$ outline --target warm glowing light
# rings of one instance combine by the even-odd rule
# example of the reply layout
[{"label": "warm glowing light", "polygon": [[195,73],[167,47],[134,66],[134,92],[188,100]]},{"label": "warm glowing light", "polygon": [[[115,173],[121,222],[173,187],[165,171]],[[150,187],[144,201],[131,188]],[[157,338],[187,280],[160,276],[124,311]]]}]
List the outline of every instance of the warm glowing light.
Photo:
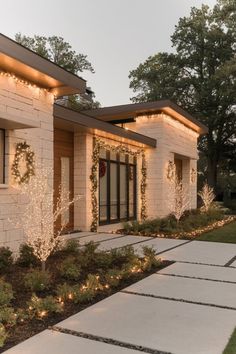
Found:
[{"label": "warm glowing light", "polygon": [[30,82],[26,80],[22,79],[18,77],[14,74],[2,71],[0,72],[0,76],[9,78],[13,80],[17,83],[20,83],[27,87],[41,90],[45,92],[50,93],[49,89],[44,88],[37,86],[37,85]]}]

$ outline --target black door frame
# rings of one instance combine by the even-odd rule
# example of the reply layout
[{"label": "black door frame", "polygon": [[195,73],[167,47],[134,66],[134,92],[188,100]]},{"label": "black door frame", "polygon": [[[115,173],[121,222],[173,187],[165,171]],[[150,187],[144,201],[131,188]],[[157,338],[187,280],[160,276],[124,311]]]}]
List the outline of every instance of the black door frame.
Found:
[{"label": "black door frame", "polygon": [[[129,162],[129,158],[127,154],[125,157],[125,161],[120,161],[120,154],[116,154],[116,160],[112,159],[109,150],[106,153],[106,158],[100,158],[98,162],[102,161],[105,162],[107,167],[106,174],[107,194],[107,198],[106,211],[107,219],[101,221],[100,212],[100,176],[98,186],[99,190],[99,225],[103,225],[116,223],[124,221],[135,220],[137,216],[137,160],[135,156],[133,162]],[[110,195],[111,179],[111,175],[110,170],[111,164],[115,163],[117,166],[117,218],[111,220],[111,204]],[[121,209],[120,200],[120,166],[125,164],[126,168],[126,190],[127,198],[126,203],[127,213],[127,217],[123,218],[120,217],[120,207]],[[132,217],[130,217],[129,208],[130,199],[129,196],[129,171],[131,165],[134,170],[133,183],[133,207],[134,211]]]}]

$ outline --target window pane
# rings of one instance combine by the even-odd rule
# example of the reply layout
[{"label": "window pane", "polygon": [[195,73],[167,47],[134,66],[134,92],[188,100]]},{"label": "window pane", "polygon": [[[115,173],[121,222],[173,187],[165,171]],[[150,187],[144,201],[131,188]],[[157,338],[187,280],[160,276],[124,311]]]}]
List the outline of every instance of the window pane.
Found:
[{"label": "window pane", "polygon": [[134,187],[135,171],[135,167],[130,165],[129,166],[129,216],[130,218],[134,217]]},{"label": "window pane", "polygon": [[127,218],[127,174],[126,165],[122,165],[121,163],[120,168],[120,218],[122,219]]},{"label": "window pane", "polygon": [[100,200],[100,221],[106,221],[107,219],[107,162],[105,161],[100,161],[99,164],[99,180],[100,186],[99,190],[100,194],[99,196]]},{"label": "window pane", "polygon": [[117,211],[117,204],[118,200],[117,191],[117,164],[115,163],[111,163],[110,166],[110,207],[111,205],[110,215],[111,221],[112,219],[116,219],[118,218]]},{"label": "window pane", "polygon": [[4,183],[4,131],[2,130],[0,130],[0,184]]}]

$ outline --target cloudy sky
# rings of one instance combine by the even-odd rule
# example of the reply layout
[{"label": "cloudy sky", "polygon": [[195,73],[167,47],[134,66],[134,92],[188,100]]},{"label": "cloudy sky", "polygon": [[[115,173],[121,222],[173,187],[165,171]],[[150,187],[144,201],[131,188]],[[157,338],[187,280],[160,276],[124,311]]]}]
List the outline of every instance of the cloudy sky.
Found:
[{"label": "cloudy sky", "polygon": [[128,103],[132,93],[129,87],[129,71],[135,68],[149,56],[161,51],[171,51],[170,37],[179,18],[188,15],[192,6],[200,7],[202,3],[213,6],[217,0],[82,0],[8,0],[1,3],[1,32],[13,39],[16,32],[21,32],[27,35],[56,35],[64,37],[73,47],[78,52],[87,54],[96,72],[95,74],[89,74],[85,72],[82,75],[95,92],[98,100],[104,106]]}]

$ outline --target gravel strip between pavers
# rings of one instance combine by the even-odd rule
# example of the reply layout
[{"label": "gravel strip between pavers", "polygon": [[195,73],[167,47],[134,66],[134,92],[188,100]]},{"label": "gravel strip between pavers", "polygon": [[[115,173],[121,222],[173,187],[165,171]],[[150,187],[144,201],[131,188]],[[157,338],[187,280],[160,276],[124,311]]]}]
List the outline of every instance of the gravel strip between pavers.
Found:
[{"label": "gravel strip between pavers", "polygon": [[236,312],[236,307],[232,307],[228,306],[218,305],[210,303],[198,302],[184,299],[178,298],[173,298],[165,296],[161,296],[149,294],[135,292],[131,291],[122,290],[119,292],[127,294],[140,296],[154,298],[158,299],[167,300],[178,302],[193,304],[204,306],[219,308],[229,310],[235,310]]},{"label": "gravel strip between pavers", "polygon": [[175,277],[191,279],[202,280],[210,281],[214,282],[227,283],[232,284],[236,284],[236,282],[232,281],[225,280],[209,279],[211,278],[198,277],[182,275],[169,273],[168,274],[162,273],[156,272],[158,273],[153,273],[153,275],[161,275]]},{"label": "gravel strip between pavers", "polygon": [[174,354],[170,352],[161,351],[141,346],[136,346],[136,345],[120,341],[115,340],[111,338],[102,337],[95,335],[90,334],[67,329],[57,326],[53,326],[48,328],[48,329],[59,332],[72,335],[79,337],[88,339],[113,345],[126,348],[131,349],[145,353],[154,354]]}]

